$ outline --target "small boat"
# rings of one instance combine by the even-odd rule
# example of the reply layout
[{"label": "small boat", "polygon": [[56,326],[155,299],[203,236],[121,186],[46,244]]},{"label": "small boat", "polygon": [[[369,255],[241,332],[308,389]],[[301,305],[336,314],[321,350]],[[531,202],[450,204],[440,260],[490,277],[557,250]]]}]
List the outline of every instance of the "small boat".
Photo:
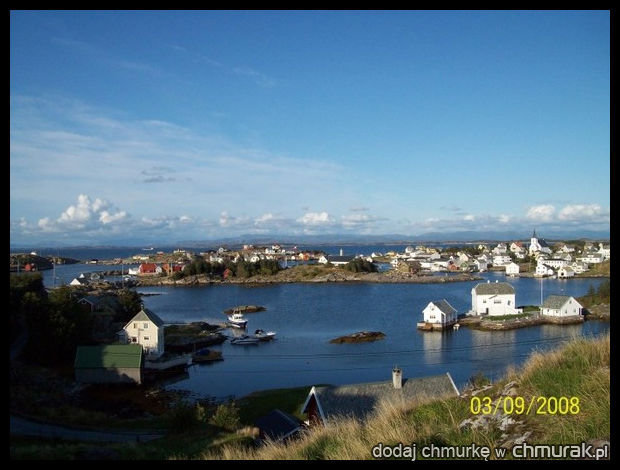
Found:
[{"label": "small boat", "polygon": [[257,329],[254,334],[254,337],[260,340],[261,341],[269,341],[275,338],[276,332],[270,331],[265,332],[265,331],[261,329]]},{"label": "small boat", "polygon": [[234,313],[230,315],[228,315],[228,322],[226,322],[229,326],[242,329],[246,328],[247,322],[247,321],[241,313]]},{"label": "small boat", "polygon": [[202,348],[194,353],[192,357],[193,363],[197,363],[210,362],[215,361],[222,360],[222,353],[219,351],[210,350],[207,348]]},{"label": "small boat", "polygon": [[455,323],[453,326],[453,330],[458,330],[460,327],[459,323]]},{"label": "small boat", "polygon": [[258,345],[258,344],[261,340],[257,338],[254,338],[247,335],[244,335],[244,336],[236,338],[231,339],[231,344],[236,345]]}]

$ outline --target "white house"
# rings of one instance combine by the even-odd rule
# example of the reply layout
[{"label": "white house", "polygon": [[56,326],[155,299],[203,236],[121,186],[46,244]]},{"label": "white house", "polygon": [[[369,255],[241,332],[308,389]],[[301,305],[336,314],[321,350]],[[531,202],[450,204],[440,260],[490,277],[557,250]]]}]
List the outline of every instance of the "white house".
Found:
[{"label": "white house", "polygon": [[518,275],[520,271],[520,266],[517,264],[513,262],[510,263],[505,266],[505,271],[506,275]]},{"label": "white house", "polygon": [[543,263],[544,264],[549,267],[556,269],[556,270],[562,267],[567,266],[570,264],[567,260],[559,258],[548,258],[550,259],[545,259]]},{"label": "white house", "polygon": [[581,316],[583,307],[576,301],[574,297],[570,296],[551,295],[546,298],[541,308],[541,314],[544,315],[556,317],[562,317]]},{"label": "white house", "polygon": [[423,311],[424,322],[444,326],[449,326],[457,321],[457,311],[444,299],[437,301],[431,301]]},{"label": "white house", "polygon": [[610,258],[610,245],[604,245],[603,243],[599,243],[599,248],[598,253],[602,256],[604,260],[609,260]]},{"label": "white house", "polygon": [[493,266],[504,266],[510,263],[511,259],[509,255],[503,254],[496,254],[493,258]]},{"label": "white house", "polygon": [[508,249],[505,243],[499,243],[494,249],[493,247],[492,253],[495,255],[506,254],[508,250]]},{"label": "white house", "polygon": [[580,261],[589,264],[595,264],[602,263],[604,260],[603,255],[599,253],[594,253],[590,252],[579,258],[577,258],[577,261]]},{"label": "white house", "polygon": [[565,266],[558,269],[557,273],[557,277],[560,278],[565,278],[574,277],[575,275],[575,271],[569,266]]},{"label": "white house", "polygon": [[487,280],[487,283],[481,283],[476,285],[471,291],[472,297],[472,308],[470,314],[475,315],[489,315],[493,316],[506,315],[510,315],[522,313],[522,309],[515,309],[515,292],[514,288],[511,284],[504,282],[500,284],[497,280],[494,284]]},{"label": "white house", "polygon": [[487,261],[480,258],[476,259],[473,263],[474,264],[479,272],[483,272],[487,270],[488,266],[488,265]]},{"label": "white house", "polygon": [[136,343],[142,346],[146,356],[154,358],[161,356],[164,352],[164,324],[163,320],[151,311],[143,307],[123,328],[125,332],[128,343]]},{"label": "white house", "polygon": [[535,276],[541,276],[539,277],[548,276],[552,276],[555,274],[554,270],[550,267],[546,266],[544,263],[540,262],[536,265]]},{"label": "white house", "polygon": [[575,273],[576,274],[580,274],[586,272],[589,268],[587,264],[580,262],[576,261],[571,264],[571,267]]},{"label": "white house", "polygon": [[68,284],[71,286],[83,286],[88,284],[88,280],[82,275],[81,277],[75,278]]}]

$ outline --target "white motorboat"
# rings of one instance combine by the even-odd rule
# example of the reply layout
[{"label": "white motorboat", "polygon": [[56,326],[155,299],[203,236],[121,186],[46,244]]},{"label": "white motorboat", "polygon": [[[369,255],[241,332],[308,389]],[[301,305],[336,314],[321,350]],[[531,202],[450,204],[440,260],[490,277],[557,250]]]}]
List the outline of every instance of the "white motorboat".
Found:
[{"label": "white motorboat", "polygon": [[232,327],[243,329],[246,328],[247,322],[247,321],[243,315],[244,314],[238,313],[234,313],[230,315],[228,315],[228,320],[227,324]]},{"label": "white motorboat", "polygon": [[244,336],[236,338],[231,339],[231,344],[236,345],[258,345],[258,344],[261,340],[257,338],[251,337],[247,335],[244,335]]},{"label": "white motorboat", "polygon": [[257,329],[254,334],[254,337],[260,340],[261,341],[269,341],[274,339],[276,334],[276,332],[270,331],[265,332],[265,331],[261,329]]}]

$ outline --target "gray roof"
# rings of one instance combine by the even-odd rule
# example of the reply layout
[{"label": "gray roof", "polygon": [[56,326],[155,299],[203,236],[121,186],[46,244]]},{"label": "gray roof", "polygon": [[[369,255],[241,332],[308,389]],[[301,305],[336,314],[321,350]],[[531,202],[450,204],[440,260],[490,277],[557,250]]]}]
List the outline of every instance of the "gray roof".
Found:
[{"label": "gray roof", "polygon": [[255,425],[260,428],[263,433],[272,440],[278,440],[288,436],[297,430],[301,428],[301,422],[293,416],[278,409],[274,409],[268,414],[261,417],[256,420]]},{"label": "gray roof", "polygon": [[443,299],[436,301],[432,301],[432,302],[439,310],[448,315],[454,313],[456,313],[456,309],[455,309],[444,299]]},{"label": "gray roof", "polygon": [[[397,406],[427,397],[434,398],[460,395],[450,376],[447,372],[438,376],[403,379],[402,388],[398,389],[394,388],[392,381],[356,384],[339,386],[313,387],[318,402],[326,420],[336,416],[351,416],[362,419],[375,410],[380,403],[390,403]],[[305,413],[310,395],[301,413]]]},{"label": "gray roof", "polygon": [[146,308],[142,307],[141,311],[136,314],[127,324],[134,322],[143,321],[150,321],[154,323],[157,327],[161,327],[164,325],[164,321],[160,317],[150,310]]},{"label": "gray roof", "polygon": [[542,304],[542,308],[547,308],[556,310],[561,308],[561,307],[572,298],[570,296],[554,295],[549,295]]},{"label": "gray roof", "polygon": [[491,295],[514,294],[515,292],[514,288],[511,284],[504,282],[500,283],[499,282],[495,283],[481,283],[475,286],[474,289],[477,295]]}]

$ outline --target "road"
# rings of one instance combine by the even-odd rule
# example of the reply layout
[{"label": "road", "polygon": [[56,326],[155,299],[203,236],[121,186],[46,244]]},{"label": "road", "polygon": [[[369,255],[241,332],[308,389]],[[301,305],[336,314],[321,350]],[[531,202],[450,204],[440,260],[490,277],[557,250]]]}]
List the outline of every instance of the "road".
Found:
[{"label": "road", "polygon": [[15,416],[10,416],[10,435],[51,438],[81,441],[113,442],[117,443],[128,442],[145,442],[164,437],[164,434],[154,432],[134,431],[119,431],[113,430],[99,431],[80,429],[50,424],[42,423]]}]

